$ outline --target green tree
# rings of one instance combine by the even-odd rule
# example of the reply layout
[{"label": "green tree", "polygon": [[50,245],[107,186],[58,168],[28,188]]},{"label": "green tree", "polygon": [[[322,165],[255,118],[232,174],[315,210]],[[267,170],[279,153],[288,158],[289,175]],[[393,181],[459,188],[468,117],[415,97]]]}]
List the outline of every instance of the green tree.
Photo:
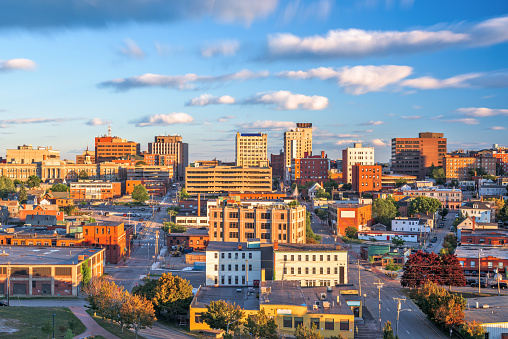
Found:
[{"label": "green tree", "polygon": [[441,202],[434,198],[423,196],[419,196],[411,200],[408,210],[408,212],[411,216],[417,213],[425,214],[429,213],[432,214],[436,212],[441,206]]},{"label": "green tree", "polygon": [[149,199],[149,195],[146,189],[143,185],[139,184],[139,185],[134,186],[132,194],[132,198],[135,202],[142,203],[148,200]]},{"label": "green tree", "polygon": [[69,191],[69,187],[68,186],[64,184],[58,183],[59,184],[54,184],[50,189],[50,191],[55,192],[65,192]]},{"label": "green tree", "polygon": [[22,184],[18,193],[18,200],[20,204],[24,204],[26,203],[28,199],[28,195],[27,192],[26,187]]},{"label": "green tree", "polygon": [[449,187],[459,188],[457,187],[459,187],[459,183],[456,179],[452,179],[449,185]]},{"label": "green tree", "polygon": [[389,261],[385,268],[388,271],[398,271],[402,268],[401,266],[394,263],[393,259]]},{"label": "green tree", "polygon": [[342,189],[347,191],[352,189],[352,184],[350,183],[345,183],[342,185]]},{"label": "green tree", "polygon": [[293,200],[287,204],[289,205],[287,206],[292,207],[299,206],[300,204],[298,200]]},{"label": "green tree", "polygon": [[182,189],[179,194],[179,198],[182,200],[186,200],[186,199],[190,198],[190,194],[188,194],[185,188],[182,188]]},{"label": "green tree", "polygon": [[38,176],[34,175],[30,175],[26,183],[27,183],[27,186],[32,189],[32,188],[40,186],[41,180]]},{"label": "green tree", "polygon": [[247,317],[245,324],[244,322],[243,335],[248,338],[257,339],[265,338],[263,339],[277,339],[278,337],[277,330],[278,326],[273,317],[269,318],[266,314],[263,308],[254,315]]},{"label": "green tree", "polygon": [[431,173],[431,178],[435,179],[436,184],[441,185],[443,185],[446,181],[446,175],[443,168],[441,167],[437,167],[439,168],[434,168]]},{"label": "green tree", "polygon": [[399,188],[407,184],[407,180],[402,178],[395,180],[395,187],[398,188]]},{"label": "green tree", "polygon": [[405,242],[402,237],[396,236],[392,238],[392,244],[396,246],[402,246],[406,243]]},{"label": "green tree", "polygon": [[356,228],[352,226],[348,226],[347,228],[346,226],[345,232],[346,236],[351,239],[355,238],[358,231],[357,228]]},{"label": "green tree", "polygon": [[460,327],[460,331],[461,335],[467,339],[483,339],[485,335],[485,328],[479,323],[473,320],[472,322],[464,322]]},{"label": "green tree", "polygon": [[88,285],[90,282],[92,277],[91,274],[91,268],[90,268],[88,259],[87,259],[82,263],[81,268],[82,279],[81,283],[84,285]]},{"label": "green tree", "polygon": [[79,172],[78,179],[82,180],[86,180],[89,179],[89,176],[87,172],[88,171],[82,170]]},{"label": "green tree", "polygon": [[[505,203],[503,207],[499,210],[498,217],[499,220],[504,222],[508,221],[508,203]],[[507,187],[508,189],[508,186]]]},{"label": "green tree", "polygon": [[306,243],[309,244],[315,244],[320,242],[321,240],[321,236],[314,233],[311,226],[311,213],[307,211],[306,212]]},{"label": "green tree", "polygon": [[385,322],[383,330],[383,339],[398,339],[398,336],[395,336],[393,332],[392,326],[390,321],[386,321],[388,322]]},{"label": "green tree", "polygon": [[327,193],[323,188],[319,188],[316,193],[316,198],[321,198],[330,199],[331,197],[330,193]]},{"label": "green tree", "polygon": [[144,161],[140,160],[141,161],[137,161],[135,164],[135,166],[145,166],[148,164]]},{"label": "green tree", "polygon": [[204,322],[208,324],[212,329],[221,329],[225,331],[230,331],[234,332],[238,329],[241,324],[241,320],[245,317],[245,313],[239,305],[234,304],[230,304],[222,300],[215,301],[211,301],[209,305],[206,305],[207,311],[201,315]]},{"label": "green tree", "polygon": [[182,233],[186,232],[187,228],[185,226],[171,222],[164,222],[162,227],[161,227],[164,232],[167,233]]},{"label": "green tree", "polygon": [[144,285],[136,286],[131,293],[142,296],[151,301],[155,310],[157,311],[159,315],[163,312],[167,312],[168,316],[171,316],[179,314],[186,314],[193,297],[192,291],[192,287],[189,283],[189,281],[178,276],[174,276],[170,273],[163,273],[161,277],[157,280],[147,280]]},{"label": "green tree", "polygon": [[373,201],[372,208],[372,215],[376,223],[381,223],[389,227],[392,219],[396,217],[397,213],[397,209],[392,202],[385,199],[378,198]]},{"label": "green tree", "polygon": [[449,209],[447,208],[443,208],[440,212],[439,214],[443,217],[444,217],[449,213]]},{"label": "green tree", "polygon": [[296,339],[323,339],[323,337],[317,330],[315,324],[312,324],[312,328],[304,327],[306,326],[300,325],[298,326],[295,332],[295,335]]}]

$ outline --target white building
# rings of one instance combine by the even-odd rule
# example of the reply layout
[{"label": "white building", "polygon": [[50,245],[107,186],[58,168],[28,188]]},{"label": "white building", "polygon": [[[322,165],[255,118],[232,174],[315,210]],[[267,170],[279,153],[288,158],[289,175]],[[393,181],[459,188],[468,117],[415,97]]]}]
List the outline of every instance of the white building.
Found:
[{"label": "white building", "polygon": [[472,201],[467,203],[460,207],[459,211],[463,216],[476,217],[476,222],[485,223],[489,223],[493,221],[493,217],[495,214],[493,203],[489,202],[479,201]]},{"label": "white building", "polygon": [[348,252],[339,246],[327,244],[282,244],[274,243],[274,280],[285,280],[300,281],[301,286],[334,286],[338,284],[346,284],[348,281]]},{"label": "white building", "polygon": [[410,242],[415,243],[419,242],[419,238],[420,232],[406,232],[384,231],[361,231],[357,233],[359,239],[364,240],[368,240],[375,239],[376,241],[380,241],[391,242],[394,237],[402,238],[406,242]]},{"label": "white building", "polygon": [[206,286],[258,286],[261,279],[261,254],[260,241],[240,242],[227,242],[211,241],[208,245],[206,252]]},{"label": "white building", "polygon": [[308,190],[308,194],[309,198],[313,199],[315,198],[318,191],[318,190],[323,188],[322,186],[317,183],[314,183]]},{"label": "white building", "polygon": [[425,220],[417,218],[403,217],[399,217],[391,220],[391,230],[395,232],[416,232],[427,233],[431,231],[432,229],[431,225],[425,224]]},{"label": "white building", "polygon": [[499,185],[482,185],[481,187],[480,185],[478,192],[479,196],[490,196],[499,195],[503,196],[508,194],[506,187],[507,186]]},{"label": "white building", "polygon": [[352,165],[358,164],[363,165],[374,165],[374,147],[362,147],[362,143],[354,143],[354,148],[347,148],[342,151],[342,169],[344,182],[348,183],[352,183]]}]

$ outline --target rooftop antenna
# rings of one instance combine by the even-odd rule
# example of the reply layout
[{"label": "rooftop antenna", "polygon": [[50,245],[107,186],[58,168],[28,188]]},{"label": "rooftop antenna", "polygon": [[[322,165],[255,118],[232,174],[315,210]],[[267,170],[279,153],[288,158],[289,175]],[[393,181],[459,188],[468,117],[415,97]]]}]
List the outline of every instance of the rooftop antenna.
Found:
[{"label": "rooftop antenna", "polygon": [[111,124],[109,124],[108,129],[108,137],[111,137]]}]

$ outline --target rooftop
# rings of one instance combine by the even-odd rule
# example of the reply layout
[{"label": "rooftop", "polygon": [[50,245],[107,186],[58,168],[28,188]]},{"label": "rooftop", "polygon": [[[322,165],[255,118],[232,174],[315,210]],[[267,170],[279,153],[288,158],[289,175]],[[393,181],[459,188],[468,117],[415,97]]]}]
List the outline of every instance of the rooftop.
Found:
[{"label": "rooftop", "polygon": [[259,240],[252,239],[255,241],[249,242],[231,242],[213,241],[209,242],[207,247],[207,251],[243,251],[247,250],[252,251],[260,251]]},{"label": "rooftop", "polygon": [[207,229],[201,229],[191,228],[187,228],[187,232],[179,233],[169,233],[168,236],[184,236],[182,237],[191,236],[208,236],[209,234]]},{"label": "rooftop", "polygon": [[491,204],[481,201],[471,201],[464,204],[464,205],[459,208],[461,209],[483,209],[490,210],[492,209]]},{"label": "rooftop", "polygon": [[222,300],[230,304],[234,304],[239,305],[242,309],[253,310],[259,310],[259,302],[254,289],[245,287],[237,288],[239,287],[229,287],[221,286],[217,287],[211,286],[201,286],[198,290],[191,304],[191,307],[196,308],[205,308],[212,301]]},{"label": "rooftop", "polygon": [[342,251],[347,252],[347,250],[342,248],[340,245],[330,244],[292,244],[287,243],[283,244],[277,244],[278,248],[273,251],[285,251],[289,252],[294,251]]},{"label": "rooftop", "polygon": [[[467,299],[467,307],[465,311],[465,321],[474,321],[481,323],[504,323],[508,322],[508,308],[505,306],[508,305],[508,296],[497,296],[493,297],[471,298]],[[483,305],[488,305],[488,308],[483,308]],[[480,308],[476,308],[477,301]]]},{"label": "rooftop", "polygon": [[84,260],[79,260],[79,256],[84,255],[89,257],[105,249],[100,248],[78,247],[42,247],[6,246],[0,246],[0,265],[4,265],[8,264],[13,265],[71,265],[79,263]]},{"label": "rooftop", "polygon": [[477,246],[471,246],[460,246],[456,248],[455,255],[459,258],[478,258],[478,252],[481,251],[481,256],[484,257],[490,256],[502,259],[508,259],[508,249],[499,247]]}]

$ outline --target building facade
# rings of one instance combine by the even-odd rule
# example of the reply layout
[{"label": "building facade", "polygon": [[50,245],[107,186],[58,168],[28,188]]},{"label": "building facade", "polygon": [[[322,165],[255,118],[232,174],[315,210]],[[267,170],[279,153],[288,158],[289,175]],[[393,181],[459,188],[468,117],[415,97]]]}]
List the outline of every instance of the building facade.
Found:
[{"label": "building facade", "polygon": [[153,143],[148,143],[148,154],[170,155],[174,155],[175,163],[174,180],[179,181],[183,181],[185,176],[185,170],[189,163],[188,156],[188,143],[184,143],[182,137],[177,135],[160,135],[155,137]]},{"label": "building facade", "polygon": [[432,165],[439,167],[443,167],[443,160],[447,151],[447,140],[442,133],[421,132],[418,138],[393,138],[391,148],[392,148],[391,169],[394,173],[417,176],[421,180],[425,178],[430,172]]},{"label": "building facade", "polygon": [[459,209],[462,204],[463,198],[462,191],[459,189],[425,189],[421,190],[407,190],[403,191],[403,195],[408,196],[414,197],[423,196],[429,197],[437,199],[441,202],[443,208],[453,209],[455,210]]},{"label": "building facade", "polygon": [[282,244],[274,243],[274,280],[294,281],[298,281],[301,286],[334,286],[338,284],[348,284],[348,252],[339,245],[311,244]]},{"label": "building facade", "polygon": [[426,223],[425,220],[419,218],[405,217],[397,217],[391,221],[391,230],[395,232],[411,232],[430,233],[432,230],[432,225]]},{"label": "building facade", "polygon": [[185,187],[188,193],[194,195],[199,193],[212,194],[223,194],[229,192],[248,192],[267,193],[272,192],[272,171],[270,167],[247,167],[225,166],[212,166],[204,167],[200,166],[198,167],[187,167],[185,170]]},{"label": "building facade", "polygon": [[[312,123],[296,123],[296,128],[291,130],[284,133],[284,167],[285,174],[289,175],[291,167],[291,163],[292,159],[301,158],[305,157],[305,153],[312,154]],[[290,177],[285,178],[289,179]]]},{"label": "building facade", "polygon": [[443,160],[443,167],[447,179],[454,180],[466,180],[470,178],[469,169],[483,168],[489,175],[496,175],[496,158],[489,156],[479,156],[473,157],[466,154],[455,154],[447,154]]},{"label": "building facade", "polygon": [[236,154],[235,159],[236,166],[263,167],[268,167],[267,150],[267,133],[241,133],[237,132],[236,136],[235,149]]},{"label": "building facade", "polygon": [[121,197],[122,193],[122,189],[121,182],[92,181],[80,181],[82,182],[70,183],[70,197],[75,200],[104,200],[116,198]]},{"label": "building facade", "polygon": [[208,212],[210,241],[241,242],[245,242],[249,239],[259,238],[262,243],[305,243],[306,239],[306,211],[304,206],[291,206],[281,203],[254,203],[224,204],[216,206],[209,206]]},{"label": "building facade", "polygon": [[380,191],[382,188],[382,167],[377,165],[367,165],[355,164],[351,166],[352,182],[352,190],[361,193],[365,192]]},{"label": "building facade", "polygon": [[489,223],[494,221],[495,211],[493,202],[487,201],[486,202],[480,201],[471,201],[466,203],[460,207],[459,212],[464,216],[475,217],[476,222],[485,223]]},{"label": "building facade", "polygon": [[32,145],[25,145],[21,146],[18,146],[17,149],[6,149],[6,162],[14,164],[31,164],[41,162],[47,160],[60,160],[60,151],[54,150],[50,147],[41,147],[33,148]]},{"label": "building facade", "polygon": [[308,182],[322,182],[328,179],[328,173],[330,169],[330,162],[327,156],[323,150],[320,155],[311,155],[306,152],[303,158],[296,158],[291,160],[291,181],[296,183],[302,185]]},{"label": "building facade", "polygon": [[279,154],[271,154],[271,157],[270,166],[272,169],[272,174],[273,178],[283,178],[285,169],[284,162],[284,153],[282,149]]},{"label": "building facade", "polygon": [[344,236],[346,235],[345,231],[348,226],[354,227],[359,231],[369,227],[373,224],[372,211],[372,204],[332,204],[327,206],[329,215],[328,219],[329,225],[334,233],[335,235]]},{"label": "building facade", "polygon": [[359,165],[372,166],[374,165],[374,147],[362,147],[362,143],[354,143],[354,147],[352,148],[349,147],[342,151],[342,163],[343,183],[352,183],[352,166],[359,164]]},{"label": "building facade", "polygon": [[138,143],[117,137],[107,136],[100,137],[95,137],[95,163],[108,162],[117,159],[138,155],[140,152],[140,144]]}]

